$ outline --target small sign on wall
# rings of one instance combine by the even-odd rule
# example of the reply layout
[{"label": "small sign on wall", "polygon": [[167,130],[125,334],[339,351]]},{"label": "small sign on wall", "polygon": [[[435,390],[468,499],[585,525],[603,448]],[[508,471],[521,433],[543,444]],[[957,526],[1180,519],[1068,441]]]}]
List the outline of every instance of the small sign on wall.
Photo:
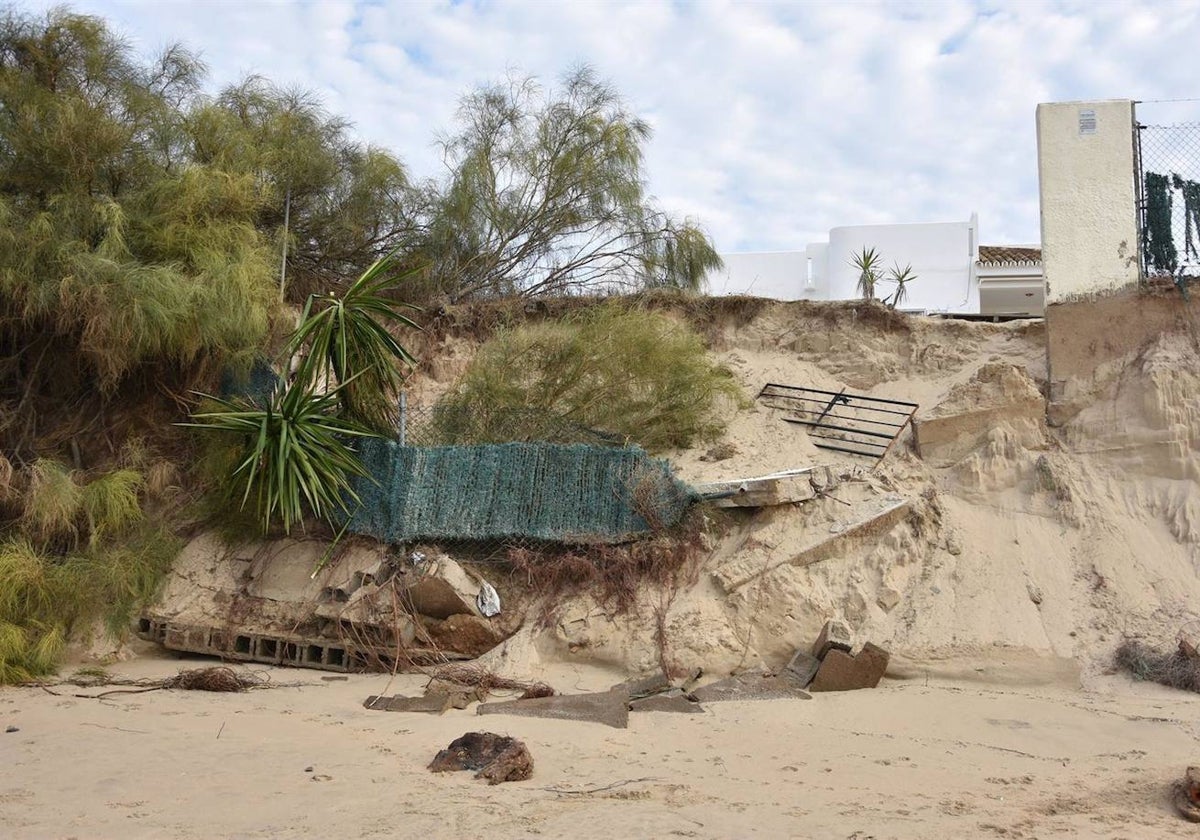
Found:
[{"label": "small sign on wall", "polygon": [[1097,133],[1097,118],[1095,109],[1081,109],[1078,116],[1079,132],[1080,135],[1093,135]]}]

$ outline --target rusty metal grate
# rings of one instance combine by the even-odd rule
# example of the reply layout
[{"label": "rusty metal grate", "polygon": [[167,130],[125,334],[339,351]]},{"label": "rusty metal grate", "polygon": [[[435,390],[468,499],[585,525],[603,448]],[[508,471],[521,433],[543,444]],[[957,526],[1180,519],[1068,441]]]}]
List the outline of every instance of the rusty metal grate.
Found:
[{"label": "rusty metal grate", "polygon": [[787,412],[782,420],[804,426],[817,448],[880,459],[886,454],[898,436],[910,423],[919,404],[848,393],[843,388],[840,392],[769,383],[759,391],[758,399],[769,407]]}]

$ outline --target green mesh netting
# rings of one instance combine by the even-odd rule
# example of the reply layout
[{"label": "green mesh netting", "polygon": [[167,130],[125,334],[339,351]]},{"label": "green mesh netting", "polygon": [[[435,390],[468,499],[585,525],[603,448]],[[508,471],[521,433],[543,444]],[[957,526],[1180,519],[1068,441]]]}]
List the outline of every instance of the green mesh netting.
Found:
[{"label": "green mesh netting", "polygon": [[228,368],[222,373],[219,389],[220,396],[227,399],[240,397],[257,406],[264,406],[269,403],[273,392],[280,385],[280,379],[268,360],[261,357],[255,359],[249,371],[244,373],[238,373]]},{"label": "green mesh netting", "polygon": [[355,478],[354,487],[362,503],[349,524],[349,530],[395,544],[417,540],[487,540],[521,538],[575,543],[618,542],[654,529],[675,525],[695,498],[693,491],[673,476],[667,462],[650,458],[642,449],[536,443],[427,447],[409,447],[371,438],[361,444],[360,455],[375,481]]}]

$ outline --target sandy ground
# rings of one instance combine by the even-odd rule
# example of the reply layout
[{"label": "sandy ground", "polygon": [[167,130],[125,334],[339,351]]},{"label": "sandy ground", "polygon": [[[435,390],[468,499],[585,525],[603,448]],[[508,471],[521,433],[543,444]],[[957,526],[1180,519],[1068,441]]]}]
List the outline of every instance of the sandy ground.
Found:
[{"label": "sandy ground", "polygon": [[[13,838],[308,837],[803,837],[808,838],[1007,837],[1193,837],[1198,829],[1175,816],[1166,799],[1171,783],[1199,758],[1200,698],[1110,677],[1088,692],[1066,687],[1015,688],[924,680],[887,680],[879,689],[784,700],[711,704],[703,715],[634,714],[626,731],[595,724],[510,717],[478,718],[470,709],[437,716],[366,711],[360,703],[370,693],[418,692],[420,677],[360,675],[329,682],[316,672],[272,668],[271,681],[289,686],[240,694],[156,691],[97,700],[51,695],[37,688],[0,689],[0,725],[20,728],[0,737],[0,835]],[[524,739],[536,760],[533,779],[491,787],[465,773],[432,775],[424,765],[453,738],[481,728]],[[545,674],[564,691],[591,690],[612,681],[612,674],[565,665]],[[111,669],[126,676],[164,676],[207,661],[143,658]],[[96,693],[61,685],[60,692]]]}]

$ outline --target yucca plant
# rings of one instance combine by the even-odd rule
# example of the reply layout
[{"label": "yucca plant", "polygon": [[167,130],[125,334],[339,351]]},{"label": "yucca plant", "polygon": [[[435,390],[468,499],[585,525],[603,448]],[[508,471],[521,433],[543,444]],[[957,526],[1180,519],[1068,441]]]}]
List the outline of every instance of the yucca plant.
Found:
[{"label": "yucca plant", "polygon": [[374,262],[341,296],[331,294],[311,295],[306,302],[299,325],[284,350],[289,358],[308,345],[297,371],[297,381],[314,388],[326,384],[336,384],[344,415],[382,434],[391,434],[395,428],[403,376],[396,363],[411,367],[416,361],[388,330],[389,324],[421,329],[402,312],[419,308],[385,296],[382,292],[396,281],[392,267],[393,254]]},{"label": "yucca plant", "polygon": [[913,271],[911,264],[907,264],[902,270],[898,263],[894,263],[887,276],[886,281],[896,283],[896,288],[894,292],[885,302],[892,309],[896,308],[907,298],[907,283],[914,281],[918,278]]},{"label": "yucca plant", "polygon": [[850,262],[859,272],[857,290],[864,300],[874,300],[876,296],[876,284],[880,280],[882,257],[874,248],[868,248],[864,246],[860,252],[853,255]]},{"label": "yucca plant", "polygon": [[265,533],[277,516],[287,533],[309,513],[328,520],[335,512],[350,513],[350,503],[359,501],[350,484],[351,476],[367,476],[367,472],[351,446],[352,439],[377,436],[374,430],[355,419],[338,414],[343,389],[356,380],[351,378],[326,393],[318,394],[314,382],[302,378],[275,390],[265,407],[200,395],[216,404],[217,409],[193,414],[195,422],[181,425],[243,437],[243,445],[230,477],[241,488],[241,509],[252,503]]}]

